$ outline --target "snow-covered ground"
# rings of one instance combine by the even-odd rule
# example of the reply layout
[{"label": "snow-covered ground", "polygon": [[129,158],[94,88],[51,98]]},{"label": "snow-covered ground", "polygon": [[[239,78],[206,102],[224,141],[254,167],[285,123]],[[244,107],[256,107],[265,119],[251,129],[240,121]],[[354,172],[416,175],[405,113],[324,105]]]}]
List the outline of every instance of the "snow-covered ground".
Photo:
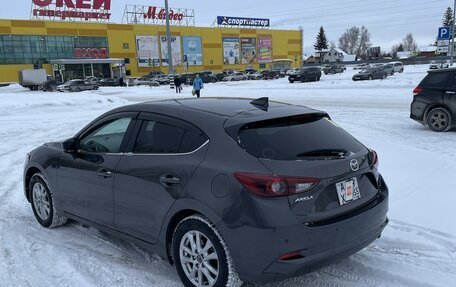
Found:
[{"label": "snow-covered ground", "polygon": [[[397,74],[384,80],[357,82],[350,81],[354,71],[348,69],[344,74],[323,76],[320,82],[289,84],[286,79],[271,81],[251,81],[228,83],[207,84],[201,96],[259,97],[267,95],[270,99],[311,106],[328,111],[333,119],[361,141],[378,152],[380,159],[380,169],[390,189],[390,223],[379,240],[357,254],[314,273],[265,286],[456,286],[456,186],[452,179],[456,174],[456,132],[435,133],[408,118],[413,89],[425,75],[427,66],[407,66],[404,74]],[[133,244],[84,226],[72,223],[60,228],[49,230],[39,227],[22,192],[22,167],[26,153],[43,142],[68,138],[99,114],[115,107],[133,102],[177,97],[174,91],[166,87],[103,88],[98,92],[63,93],[28,92],[18,86],[0,87],[0,286],[182,286],[173,268],[157,256]],[[188,86],[179,97],[192,97]]]}]

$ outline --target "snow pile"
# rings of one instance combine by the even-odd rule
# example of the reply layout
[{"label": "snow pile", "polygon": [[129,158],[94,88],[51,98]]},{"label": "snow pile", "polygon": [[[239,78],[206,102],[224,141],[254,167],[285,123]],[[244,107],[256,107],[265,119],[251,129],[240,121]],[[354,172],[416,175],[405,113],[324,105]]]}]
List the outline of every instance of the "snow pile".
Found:
[{"label": "snow pile", "polygon": [[[406,66],[404,74],[397,74],[384,80],[353,82],[350,77],[357,71],[347,70],[344,74],[323,76],[321,82],[289,84],[286,79],[270,81],[252,81],[206,84],[201,96],[256,97],[267,96],[271,99],[309,106],[327,111],[335,121],[369,147],[377,150],[380,160],[380,169],[390,189],[390,223],[380,239],[359,253],[314,273],[265,286],[345,286],[349,287],[382,286],[456,286],[456,222],[453,210],[456,200],[456,190],[452,180],[456,172],[456,132],[435,133],[408,118],[412,91],[425,75],[428,66]],[[165,261],[135,245],[75,223],[53,230],[42,229],[35,220],[22,191],[22,166],[26,153],[44,142],[68,138],[101,113],[132,101],[145,101],[190,96],[191,87],[184,88],[184,93],[178,95],[167,86],[158,87],[104,88],[94,92],[60,93],[27,92],[20,86],[0,88],[0,173],[2,177],[0,184],[0,286],[7,286],[182,286],[172,267]]]}]

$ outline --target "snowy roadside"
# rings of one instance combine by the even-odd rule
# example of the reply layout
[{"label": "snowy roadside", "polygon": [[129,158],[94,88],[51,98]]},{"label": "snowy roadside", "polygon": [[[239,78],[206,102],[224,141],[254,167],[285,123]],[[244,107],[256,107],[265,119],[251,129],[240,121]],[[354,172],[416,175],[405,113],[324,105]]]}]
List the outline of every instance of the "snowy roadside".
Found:
[{"label": "snowy roadside", "polygon": [[[351,82],[352,70],[340,75],[323,76],[320,83],[290,84],[284,79],[273,81],[252,81],[229,83],[206,84],[202,96],[267,97],[273,99],[327,110],[335,121],[380,155],[380,169],[390,187],[390,223],[381,238],[364,250],[338,263],[311,274],[265,286],[455,286],[456,278],[456,223],[452,214],[456,195],[451,179],[456,173],[456,132],[439,134],[431,132],[408,118],[412,90],[424,76],[427,66],[407,67],[405,74],[397,74],[383,81]],[[30,93],[17,86],[0,88],[0,173],[2,177],[0,184],[0,286],[181,286],[173,268],[160,258],[132,244],[75,223],[53,230],[46,230],[38,226],[22,192],[22,164],[27,152],[44,142],[69,138],[94,118],[107,110],[136,101],[142,101],[176,97],[174,91],[166,87],[152,88],[139,87],[125,88],[103,88],[98,92],[68,93]],[[190,88],[186,88],[182,97],[190,97]]]}]

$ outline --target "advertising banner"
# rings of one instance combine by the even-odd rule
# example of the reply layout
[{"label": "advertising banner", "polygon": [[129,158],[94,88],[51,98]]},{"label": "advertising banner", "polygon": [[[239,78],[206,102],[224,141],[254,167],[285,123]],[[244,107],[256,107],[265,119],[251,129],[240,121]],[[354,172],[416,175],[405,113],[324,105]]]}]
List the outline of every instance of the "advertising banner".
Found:
[{"label": "advertising banner", "polygon": [[[182,58],[181,43],[180,36],[171,36],[171,48],[172,52],[173,66],[181,66],[183,65]],[[161,48],[161,54],[162,66],[169,66],[168,63],[168,56],[167,37],[165,36],[160,36]]]},{"label": "advertising banner", "polygon": [[239,38],[235,37],[226,37],[224,38],[223,39],[223,51],[224,63],[225,65],[232,64],[240,64],[240,60],[239,53],[240,55],[239,48]]},{"label": "advertising banner", "polygon": [[238,26],[259,27],[269,27],[270,25],[270,19],[251,18],[229,17],[231,16],[217,16],[217,24],[221,26]]},{"label": "advertising banner", "polygon": [[149,67],[149,59],[151,59],[151,66],[155,67],[160,65],[159,58],[158,36],[136,35],[136,42],[138,62],[138,67]]},{"label": "advertising banner", "polygon": [[272,62],[273,58],[272,45],[272,38],[270,37],[262,37],[258,38],[258,62],[261,63],[268,63]]},{"label": "advertising banner", "polygon": [[255,64],[257,63],[256,44],[256,38],[241,38],[241,46],[242,64]]},{"label": "advertising banner", "polygon": [[189,37],[184,36],[183,39],[183,43],[184,57],[183,61],[190,66],[199,66],[203,65],[202,46],[202,42],[201,37],[195,36],[187,36]]}]

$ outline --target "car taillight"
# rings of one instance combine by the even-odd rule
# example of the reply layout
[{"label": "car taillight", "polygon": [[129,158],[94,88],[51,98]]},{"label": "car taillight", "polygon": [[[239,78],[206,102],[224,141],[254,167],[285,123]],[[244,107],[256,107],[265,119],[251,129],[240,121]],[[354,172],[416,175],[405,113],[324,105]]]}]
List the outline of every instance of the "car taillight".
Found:
[{"label": "car taillight", "polygon": [[373,166],[378,167],[378,157],[377,153],[373,150],[370,150],[368,156],[368,161],[369,165],[373,167]]},{"label": "car taillight", "polygon": [[320,179],[314,178],[288,177],[265,174],[261,174],[240,172],[235,172],[234,175],[239,182],[249,191],[254,194],[261,197],[281,197],[301,193],[309,190],[319,183]]},{"label": "car taillight", "polygon": [[423,91],[423,89],[422,88],[418,88],[418,87],[413,90],[413,95],[415,96]]}]

